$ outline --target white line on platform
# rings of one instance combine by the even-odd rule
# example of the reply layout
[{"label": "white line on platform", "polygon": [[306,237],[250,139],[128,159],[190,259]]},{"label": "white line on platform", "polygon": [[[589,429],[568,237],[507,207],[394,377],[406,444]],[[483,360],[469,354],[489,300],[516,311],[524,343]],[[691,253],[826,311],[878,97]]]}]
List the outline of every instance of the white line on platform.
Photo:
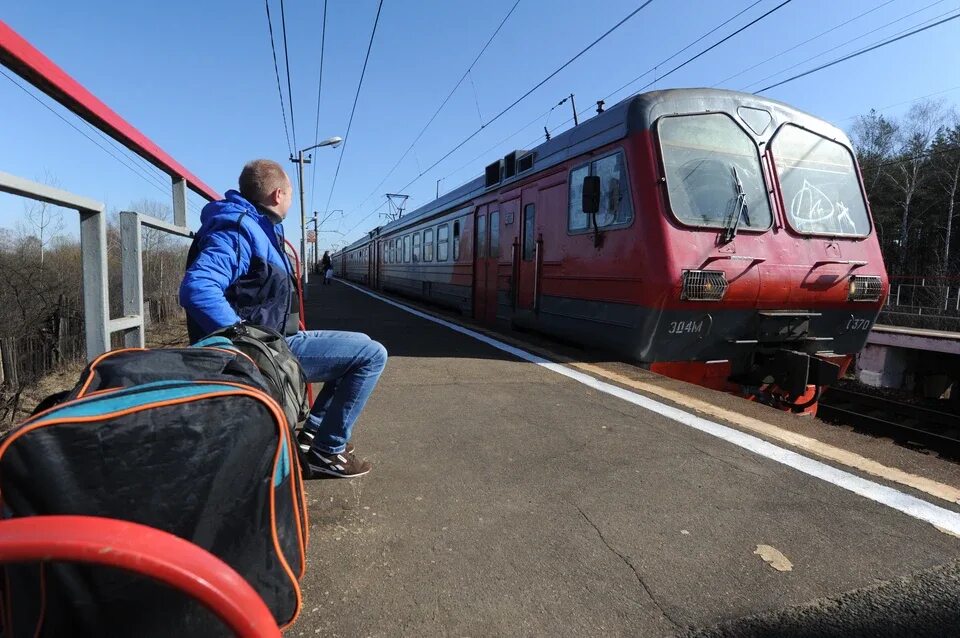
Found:
[{"label": "white line on platform", "polygon": [[518,358],[543,367],[594,389],[626,401],[780,463],[806,474],[820,479],[933,525],[942,530],[960,536],[960,514],[894,489],[871,481],[773,444],[754,436],[679,409],[588,375],[505,343],[491,337],[392,300],[341,279],[339,282],[376,299],[412,314],[465,335]]}]

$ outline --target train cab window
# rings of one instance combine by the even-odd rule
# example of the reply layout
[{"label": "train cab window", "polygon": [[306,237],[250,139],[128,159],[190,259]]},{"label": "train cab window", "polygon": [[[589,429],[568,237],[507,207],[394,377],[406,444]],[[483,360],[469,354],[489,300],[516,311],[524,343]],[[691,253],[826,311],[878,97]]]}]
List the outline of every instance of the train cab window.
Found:
[{"label": "train cab window", "polygon": [[423,262],[432,262],[434,255],[433,247],[434,237],[434,228],[430,228],[423,231]]},{"label": "train cab window", "polygon": [[403,259],[404,263],[410,263],[411,259],[411,235],[407,235],[403,237]]},{"label": "train cab window", "polygon": [[746,229],[768,229],[772,222],[772,215],[762,173],[757,145],[749,135],[727,115],[719,113],[664,117],[657,123],[670,207],[677,219],[688,225]]},{"label": "train cab window", "polygon": [[523,256],[523,260],[528,261],[533,259],[535,252],[535,205],[533,203],[525,205],[524,209],[523,246],[522,245]]},{"label": "train cab window", "polygon": [[585,231],[593,227],[589,216],[582,211],[582,190],[584,178],[589,175],[599,176],[601,185],[600,209],[596,216],[596,223],[598,228],[630,225],[633,219],[633,212],[629,189],[628,177],[622,152],[616,152],[571,170],[569,185],[568,230],[572,232]]},{"label": "train cab window", "polygon": [[870,225],[856,168],[850,150],[838,143],[792,125],[785,125],[773,138],[772,149],[788,221],[795,230],[802,233],[859,236],[866,236],[870,231]]},{"label": "train cab window", "polygon": [[412,235],[412,259],[414,263],[420,262],[421,257],[421,234],[417,232]]},{"label": "train cab window", "polygon": [[448,224],[444,223],[437,228],[437,262],[446,262],[448,258],[449,228]]},{"label": "train cab window", "polygon": [[453,245],[453,259],[455,262],[459,260],[460,254],[460,237],[461,233],[460,228],[460,220],[453,222],[453,237],[452,241]]},{"label": "train cab window", "polygon": [[494,211],[489,214],[489,257],[494,258],[499,257],[500,252],[499,239],[500,232],[499,225],[499,211]]}]

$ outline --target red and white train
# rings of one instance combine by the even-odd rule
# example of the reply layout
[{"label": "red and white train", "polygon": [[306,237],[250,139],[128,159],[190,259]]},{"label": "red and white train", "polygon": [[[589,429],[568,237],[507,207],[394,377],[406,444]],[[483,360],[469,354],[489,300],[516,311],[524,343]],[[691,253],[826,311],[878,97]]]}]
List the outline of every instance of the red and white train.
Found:
[{"label": "red and white train", "polygon": [[398,220],[375,229],[333,256],[337,274],[350,280],[455,309],[486,324],[501,321],[611,351],[662,374],[719,389],[738,392],[797,411],[814,409],[820,390],[843,373],[864,343],[888,292],[888,280],[850,140],[838,128],[785,104],[754,95],[714,89],[677,89],[633,96],[533,149],[513,152],[486,167],[485,174]]}]

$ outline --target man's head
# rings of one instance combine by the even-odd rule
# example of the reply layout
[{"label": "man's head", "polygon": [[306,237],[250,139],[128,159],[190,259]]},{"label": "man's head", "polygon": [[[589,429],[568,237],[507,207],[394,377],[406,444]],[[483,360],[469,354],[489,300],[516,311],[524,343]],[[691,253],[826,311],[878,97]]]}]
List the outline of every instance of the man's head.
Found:
[{"label": "man's head", "polygon": [[239,179],[239,187],[241,195],[249,201],[273,213],[281,220],[285,218],[292,203],[293,194],[291,181],[279,163],[266,159],[257,159],[246,164],[242,170]]}]

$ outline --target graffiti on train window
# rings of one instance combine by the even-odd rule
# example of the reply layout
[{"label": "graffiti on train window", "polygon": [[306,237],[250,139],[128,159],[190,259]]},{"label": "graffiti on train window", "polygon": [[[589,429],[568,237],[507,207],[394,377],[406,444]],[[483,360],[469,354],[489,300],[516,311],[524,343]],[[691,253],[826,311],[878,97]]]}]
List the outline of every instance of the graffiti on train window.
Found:
[{"label": "graffiti on train window", "polygon": [[801,233],[864,236],[870,232],[870,225],[856,169],[850,151],[838,143],[792,125],[785,125],[774,138],[772,147],[788,219],[793,228]]}]

